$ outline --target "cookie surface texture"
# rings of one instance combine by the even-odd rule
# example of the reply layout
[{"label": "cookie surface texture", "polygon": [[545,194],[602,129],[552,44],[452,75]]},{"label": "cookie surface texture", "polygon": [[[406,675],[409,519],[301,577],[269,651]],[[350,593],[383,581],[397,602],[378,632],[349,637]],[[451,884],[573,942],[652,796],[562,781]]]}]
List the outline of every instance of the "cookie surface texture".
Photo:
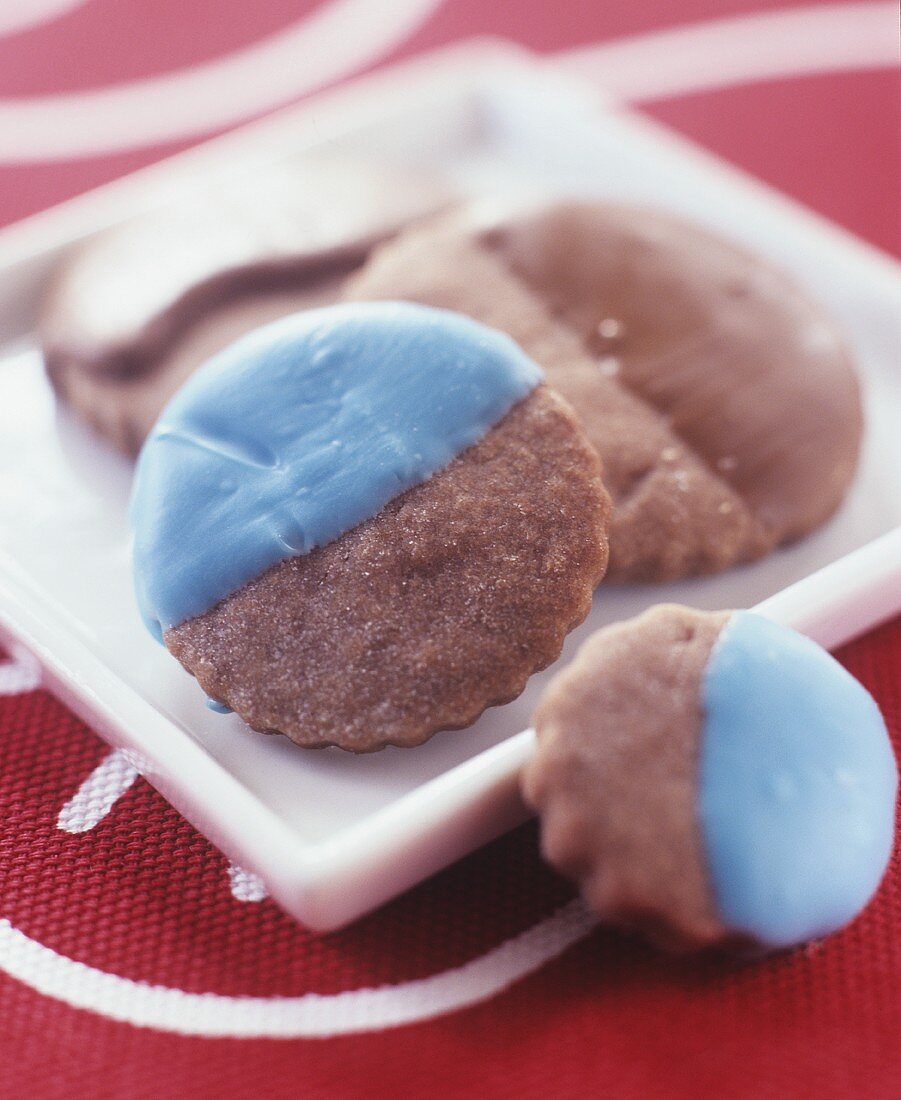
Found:
[{"label": "cookie surface texture", "polygon": [[622,205],[572,202],[503,216],[473,206],[414,227],[379,249],[347,285],[347,295],[364,299],[401,298],[458,310],[510,334],[541,365],[550,384],[570,403],[603,461],[604,478],[614,500],[609,580],[663,581],[721,570],[803,536],[829,517],[840,503],[855,469],[862,427],[858,386],[849,353],[830,319],[792,280],[757,257],[703,229],[656,211]]},{"label": "cookie surface texture", "polygon": [[198,371],[168,407],[141,453],[132,510],[137,584],[144,616],[211,698],[234,709],[254,729],[282,732],[304,746],[336,745],[359,752],[420,742],[438,730],[468,726],[485,708],[519,695],[529,674],[556,659],[566,632],[584,617],[606,562],[605,530],[609,507],[596,457],[565,404],[542,383],[539,369],[505,336],[443,311],[380,303],[333,307],[285,319],[246,337]]}]

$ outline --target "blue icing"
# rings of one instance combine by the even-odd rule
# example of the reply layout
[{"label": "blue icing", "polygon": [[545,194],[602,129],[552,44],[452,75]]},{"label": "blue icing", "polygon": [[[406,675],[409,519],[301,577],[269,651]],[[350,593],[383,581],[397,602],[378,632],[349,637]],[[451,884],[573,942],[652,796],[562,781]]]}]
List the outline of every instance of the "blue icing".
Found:
[{"label": "blue icing", "polygon": [[155,634],[202,613],[276,563],[328,543],[376,513],[394,497],[431,476],[478,439],[541,381],[541,371],[508,336],[452,313],[404,303],[345,304],[292,315],[249,334],[207,362],[172,399],[141,450],[131,506],[137,596],[146,624]]},{"label": "blue icing", "polygon": [[206,703],[207,708],[219,714],[228,714],[233,713],[233,709],[226,704],[220,702],[212,698],[207,698]]},{"label": "blue icing", "polygon": [[751,612],[738,612],[728,621],[711,655],[702,684],[704,719],[699,768],[699,816],[715,897],[724,923],[771,947],[785,947],[827,934],[848,922],[863,908],[879,884],[892,848],[897,769],[883,720],[871,695],[830,656],[814,642]]}]

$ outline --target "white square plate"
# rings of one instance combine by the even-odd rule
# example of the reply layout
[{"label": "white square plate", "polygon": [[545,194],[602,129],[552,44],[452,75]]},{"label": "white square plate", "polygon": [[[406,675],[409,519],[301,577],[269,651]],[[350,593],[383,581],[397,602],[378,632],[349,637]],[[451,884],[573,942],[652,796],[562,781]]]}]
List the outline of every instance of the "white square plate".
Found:
[{"label": "white square plate", "polygon": [[[196,684],[142,629],[132,597],[125,512],[131,469],[54,405],[30,332],[40,290],[60,253],[90,232],[158,202],[221,166],[299,156],[325,145],[435,168],[468,193],[530,191],[619,197],[655,203],[711,225],[793,271],[844,325],[860,359],[869,420],[862,466],[849,498],[834,520],[801,544],[721,577],[654,588],[599,590],[590,619],[568,639],[564,661],[588,631],[666,599],[712,608],[751,606],[901,523],[899,349],[901,290],[892,261],[638,116],[610,107],[594,89],[577,85],[511,47],[478,45],[423,59],[258,123],[2,232],[0,246],[0,631],[38,656],[50,686],[111,743],[128,750],[142,772],[187,818],[240,865],[261,875],[277,902],[309,926],[323,930],[344,924],[524,818],[515,776],[530,743],[525,728],[547,672],[533,678],[520,700],[488,712],[469,730],[438,735],[421,748],[357,757],[334,750],[303,752],[284,739],[254,735],[235,717],[212,714]],[[817,615],[818,587],[809,585],[770,607],[797,626]],[[874,557],[851,560],[843,575],[849,585]],[[833,637],[853,632],[853,607],[848,622]]]}]

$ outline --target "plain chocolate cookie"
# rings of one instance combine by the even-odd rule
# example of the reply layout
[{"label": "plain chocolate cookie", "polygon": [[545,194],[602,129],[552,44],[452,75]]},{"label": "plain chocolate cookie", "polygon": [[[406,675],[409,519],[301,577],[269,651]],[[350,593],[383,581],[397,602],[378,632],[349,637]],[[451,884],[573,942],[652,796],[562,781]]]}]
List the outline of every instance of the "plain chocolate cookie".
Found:
[{"label": "plain chocolate cookie", "polygon": [[794,281],[758,257],[701,228],[656,211],[622,205],[572,202],[502,217],[469,207],[413,228],[378,249],[345,289],[349,298],[405,299],[456,310],[509,333],[545,370],[548,380],[572,406],[603,461],[605,481],[614,499],[609,577],[619,581],[662,581],[712,572],[758,557],[813,530],[835,512],[856,467],[862,427],[860,396],[849,352],[831,321]]},{"label": "plain chocolate cookie", "polygon": [[447,204],[450,193],[433,179],[399,172],[368,162],[320,156],[290,165],[273,166],[211,182],[181,199],[96,235],[66,259],[48,288],[37,325],[47,371],[56,392],[99,434],[133,457],[170,397],[200,364],[244,333],[282,316],[337,300],[343,278],[363,263],[371,248],[409,222]]}]

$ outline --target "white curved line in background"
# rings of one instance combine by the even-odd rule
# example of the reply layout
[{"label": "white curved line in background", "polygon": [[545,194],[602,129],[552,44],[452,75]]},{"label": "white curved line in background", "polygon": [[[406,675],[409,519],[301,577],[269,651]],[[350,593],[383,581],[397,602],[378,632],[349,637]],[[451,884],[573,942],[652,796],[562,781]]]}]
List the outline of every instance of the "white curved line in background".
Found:
[{"label": "white curved line in background", "polygon": [[0,5],[0,37],[16,33],[37,25],[49,22],[84,4],[87,0],[1,0]]},{"label": "white curved line in background", "polygon": [[18,646],[9,647],[10,659],[0,664],[0,696],[16,695],[32,691],[38,688],[41,683],[41,669],[39,663],[29,652]]},{"label": "white curved line in background", "polygon": [[70,959],[33,940],[4,919],[0,921],[0,969],[40,993],[78,1008],[93,1011],[115,1020],[185,1035],[248,1038],[319,1038],[379,1030],[429,1019],[488,999],[558,955],[589,933],[597,922],[579,901],[573,901],[531,928],[461,966],[423,979],[330,995],[308,994],[297,997],[246,997],[188,992],[124,978]]},{"label": "white curved line in background", "polygon": [[81,833],[91,830],[105,818],[120,797],[127,792],[140,774],[125,750],[117,749],[110,753],[92,772],[84,781],[73,796],[63,807],[57,819],[57,828],[70,833]]},{"label": "white curved line in background", "polygon": [[64,94],[0,100],[0,160],[11,162],[43,161],[106,153],[199,136],[269,109],[347,75],[379,57],[408,37],[443,1],[434,0],[328,0],[296,24],[249,47],[187,69],[101,89]]},{"label": "white curved line in background", "polygon": [[[92,91],[0,101],[0,162],[23,163],[101,154],[202,135],[260,113],[349,74],[401,42],[441,4],[442,0],[332,0],[299,23],[235,54],[173,73]],[[621,99],[639,101],[784,75],[885,67],[898,61],[894,2],[845,3],[738,16],[559,53],[554,61],[596,79]]]},{"label": "white curved line in background", "polygon": [[899,61],[898,10],[895,0],[866,3],[841,3],[744,15],[660,31],[573,50],[557,55],[556,60],[575,72],[591,77],[617,98],[637,102],[782,76],[897,66]]}]

